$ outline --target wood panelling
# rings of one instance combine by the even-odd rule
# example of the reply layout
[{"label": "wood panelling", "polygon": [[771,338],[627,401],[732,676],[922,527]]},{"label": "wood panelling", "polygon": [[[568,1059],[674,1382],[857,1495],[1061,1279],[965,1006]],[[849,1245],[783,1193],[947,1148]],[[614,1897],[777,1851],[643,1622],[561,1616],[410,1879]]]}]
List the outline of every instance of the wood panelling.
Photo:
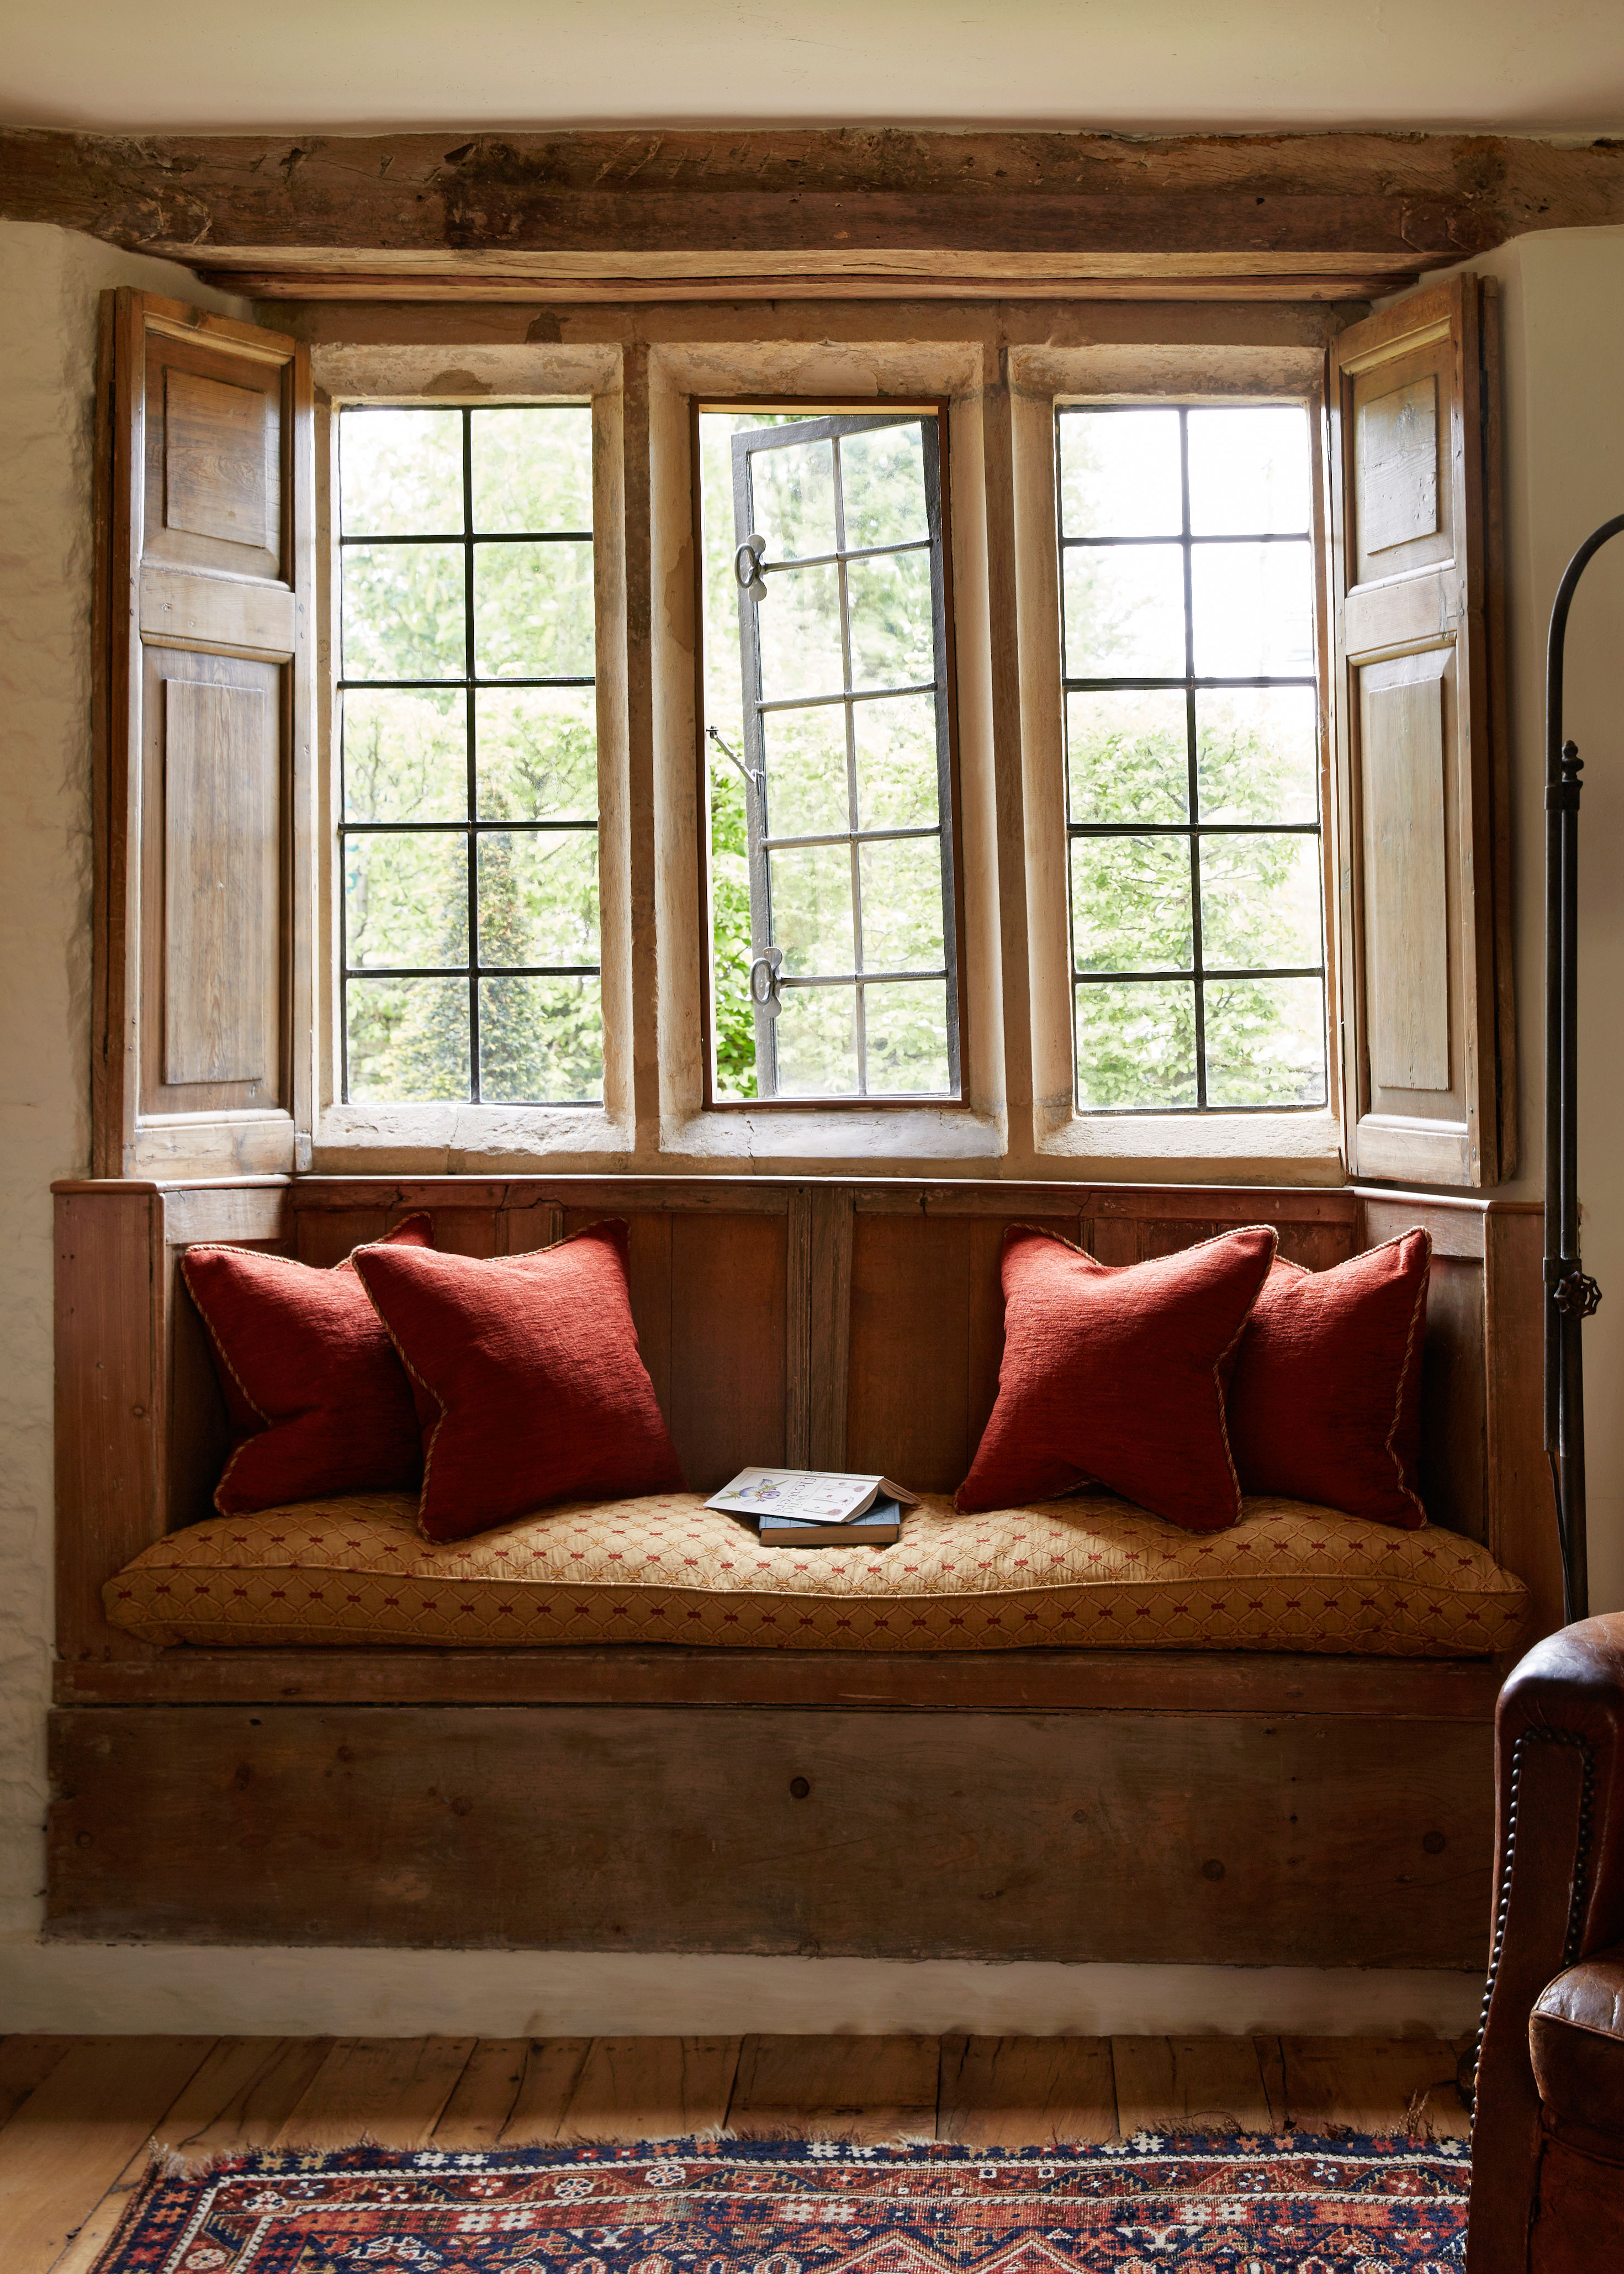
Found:
[{"label": "wood panelling", "polygon": [[1118,2127],[1110,2041],[1097,2037],[1015,2038],[957,2037],[942,2040],[936,2137],[970,2146],[996,2148],[1061,2141],[1112,2141]]},{"label": "wood panelling", "polygon": [[452,290],[485,298],[511,290],[690,294],[759,290],[897,289],[941,293],[998,289],[1312,293],[1357,299],[1533,229],[1607,225],[1624,218],[1624,160],[1606,139],[1561,147],[1524,137],[1359,133],[1151,137],[992,130],[970,134],[870,130],[661,130],[448,136],[111,136],[19,128],[0,134],[0,213],[88,230],[104,241],[204,266],[240,290],[297,294],[327,287],[353,297]]},{"label": "wood panelling", "polygon": [[712,1710],[702,1717],[637,1708],[288,1707],[261,1712],[222,1707],[75,1708],[53,1713],[49,1930],[55,1938],[931,1955],[1200,1963],[1474,1967],[1485,1959],[1492,1847],[1492,1731],[1483,1723],[1350,1721],[1327,1715],[958,1714]]},{"label": "wood panelling", "polygon": [[1357,1719],[1492,1721],[1502,1670],[1493,1660],[1389,1659],[1275,1653],[1031,1649],[989,1653],[834,1653],[616,1645],[516,1650],[170,1649],[118,1665],[95,1660],[60,1662],[55,1682],[58,1703],[296,1703],[850,1706],[952,1712],[1116,1711],[1272,1714],[1307,1711]]},{"label": "wood panelling", "polygon": [[312,591],[311,401],[307,351],[289,338],[145,295],[120,291],[103,326],[100,445],[109,461],[98,486],[97,715],[94,1161],[106,1175],[290,1168],[297,1105],[309,1121],[309,1080],[296,1071],[296,987],[309,988],[308,942],[295,947],[292,907],[309,887],[312,708],[308,636]]},{"label": "wood panelling", "polygon": [[1497,357],[1486,338],[1497,319],[1492,291],[1468,275],[1413,295],[1341,333],[1331,349],[1332,513],[1341,960],[1350,1018],[1342,1104],[1350,1163],[1357,1175],[1451,1185],[1495,1184],[1515,1169],[1513,1118],[1504,1102],[1515,1079],[1501,982],[1510,944],[1503,785],[1504,685],[1492,652],[1502,596],[1498,467],[1487,448],[1497,425]]},{"label": "wood panelling", "polygon": [[[1167,1252],[1242,1222],[1274,1222],[1285,1255],[1320,1269],[1420,1222],[1435,1241],[1423,1419],[1423,1481],[1433,1517],[1476,1538],[1535,1585],[1540,1633],[1560,1621],[1538,1397],[1538,1216],[1522,1205],[1387,1192],[1011,1185],[817,1184],[765,1178],[306,1179],[166,1187],[68,1183],[57,1196],[64,1235],[58,1302],[63,1492],[58,1599],[63,1698],[129,1697],[574,1700],[861,1702],[955,1706],[1221,1697],[1215,1662],[1184,1656],[1156,1675],[1095,1653],[1051,1653],[996,1668],[982,1655],[939,1662],[670,1653],[148,1653],[103,1625],[101,1584],[162,1531],[206,1515],[228,1438],[207,1340],[177,1275],[187,1241],[234,1239],[329,1266],[410,1212],[428,1210],[442,1247],[477,1256],[527,1252],[610,1213],[629,1223],[633,1305],[644,1359],[693,1483],[716,1483],[751,1459],[790,1457],[798,1427],[815,1465],[882,1468],[914,1489],[955,1489],[995,1395],[1001,1348],[1000,1246],[1006,1224],[1041,1222],[1116,1263]],[[1352,1660],[1345,1681],[1321,1660],[1278,1679],[1253,1658],[1245,1687],[1254,1701],[1309,1688],[1332,1709],[1357,1711],[1366,1683],[1396,1712],[1447,1670]],[[93,1410],[152,1465],[132,1495],[117,1451],[104,1473],[83,1419]],[[138,1284],[153,1308],[139,1334]]]},{"label": "wood panelling", "polygon": [[278,961],[274,922],[279,894],[278,738],[271,690],[175,677],[163,684],[162,792],[163,1082],[172,1087],[246,1083],[272,1100],[278,1030]]}]

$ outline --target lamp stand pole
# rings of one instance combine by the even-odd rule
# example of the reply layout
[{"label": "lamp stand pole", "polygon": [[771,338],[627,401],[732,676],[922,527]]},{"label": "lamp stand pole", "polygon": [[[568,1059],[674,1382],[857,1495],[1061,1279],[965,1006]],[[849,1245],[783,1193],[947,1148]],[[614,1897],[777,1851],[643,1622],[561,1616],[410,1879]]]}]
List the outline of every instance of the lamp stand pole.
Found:
[{"label": "lamp stand pole", "polygon": [[1545,1445],[1550,1460],[1562,1565],[1565,1620],[1569,1623],[1589,1615],[1582,1326],[1600,1301],[1600,1290],[1581,1266],[1577,1178],[1577,862],[1582,762],[1574,743],[1562,740],[1563,676],[1568,619],[1576,586],[1595,553],[1624,529],[1624,514],[1600,524],[1573,554],[1559,586],[1551,617],[1547,657],[1546,716],[1545,1294]]}]

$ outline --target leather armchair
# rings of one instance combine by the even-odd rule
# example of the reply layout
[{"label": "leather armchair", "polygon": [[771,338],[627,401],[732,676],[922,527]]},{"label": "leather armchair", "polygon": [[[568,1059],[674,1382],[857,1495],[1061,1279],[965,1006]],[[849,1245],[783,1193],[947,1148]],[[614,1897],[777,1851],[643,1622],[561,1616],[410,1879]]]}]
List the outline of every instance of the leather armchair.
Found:
[{"label": "leather armchair", "polygon": [[1538,1645],[1511,1674],[1498,1701],[1496,1739],[1498,1826],[1492,1962],[1477,2063],[1467,2260],[1469,2274],[1587,2274],[1624,2266],[1624,1615],[1578,1623]]}]

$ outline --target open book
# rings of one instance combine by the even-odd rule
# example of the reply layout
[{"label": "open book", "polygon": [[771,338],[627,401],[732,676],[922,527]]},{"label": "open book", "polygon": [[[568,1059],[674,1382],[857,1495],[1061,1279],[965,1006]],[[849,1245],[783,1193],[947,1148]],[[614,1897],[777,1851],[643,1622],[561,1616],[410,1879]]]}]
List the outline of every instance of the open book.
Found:
[{"label": "open book", "polygon": [[756,1522],[763,1517],[793,1519],[798,1525],[841,1525],[863,1516],[882,1495],[906,1508],[916,1505],[915,1498],[881,1475],[746,1468],[705,1503],[707,1507]]}]

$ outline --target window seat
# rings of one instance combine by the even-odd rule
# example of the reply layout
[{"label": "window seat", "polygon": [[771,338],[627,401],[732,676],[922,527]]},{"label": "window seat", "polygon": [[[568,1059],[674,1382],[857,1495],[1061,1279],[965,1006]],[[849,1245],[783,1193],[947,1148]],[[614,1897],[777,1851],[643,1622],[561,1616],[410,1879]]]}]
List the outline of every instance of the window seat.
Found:
[{"label": "window seat", "polygon": [[706,1509],[699,1494],[667,1494],[604,1504],[567,1503],[447,1547],[422,1540],[411,1495],[340,1496],[243,1517],[215,1517],[163,1536],[103,1588],[107,1619],[152,1645],[468,1647],[659,1643],[805,1651],[920,1652],[1063,1647],[1274,1651],[1417,1658],[1490,1655],[1513,1645],[1525,1621],[1529,1591],[1472,1540],[1436,1526],[1409,1533],[1287,1499],[1252,1498],[1233,1530],[1197,1536],[1105,1494],[968,1517],[936,1495],[906,1517],[902,1538],[889,1548],[764,1548],[737,1519]]}]

